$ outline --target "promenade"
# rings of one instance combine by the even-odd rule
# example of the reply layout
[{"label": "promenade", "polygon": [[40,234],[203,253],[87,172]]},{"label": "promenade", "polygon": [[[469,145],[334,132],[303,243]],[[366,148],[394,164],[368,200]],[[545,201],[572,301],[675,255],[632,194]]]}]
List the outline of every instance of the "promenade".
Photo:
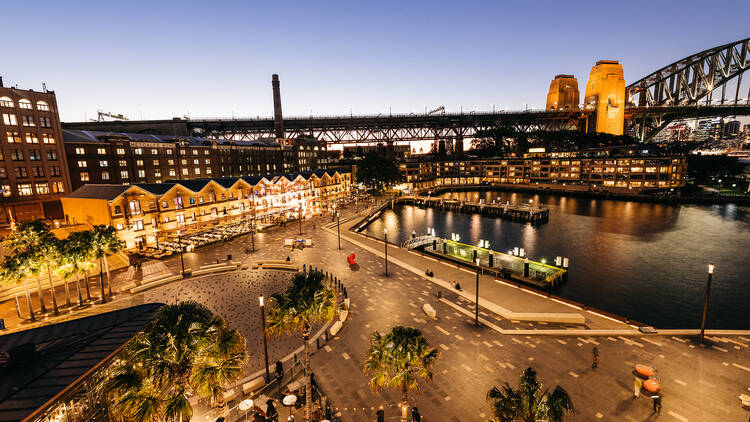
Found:
[{"label": "promenade", "polygon": [[[395,325],[417,327],[441,354],[431,383],[422,382],[422,394],[409,393],[410,405],[418,407],[425,421],[487,421],[491,408],[484,398],[491,387],[507,382],[516,387],[522,369],[532,365],[547,388],[558,384],[569,392],[577,409],[570,421],[746,421],[750,413],[741,408],[737,396],[750,386],[750,334],[730,335],[709,331],[709,347],[698,347],[692,330],[645,336],[626,324],[540,297],[533,293],[486,278],[481,278],[480,327],[473,324],[475,274],[389,245],[389,277],[384,277],[383,243],[348,231],[347,226],[353,223],[351,207],[343,211],[341,229],[342,247],[339,251],[336,230],[328,216],[303,222],[303,236],[313,238],[313,246],[301,250],[282,247],[284,239],[301,237],[296,223],[255,235],[256,252],[245,253],[250,244],[249,236],[184,254],[185,265],[194,268],[231,257],[248,264],[261,259],[290,259],[299,265],[308,264],[336,274],[345,283],[352,305],[350,316],[338,335],[313,353],[312,365],[317,381],[343,421],[375,421],[375,410],[383,405],[387,421],[397,420],[398,391],[372,392],[361,369],[372,331],[385,332]],[[220,284],[240,271],[181,281],[136,295],[121,293],[110,303],[89,308],[83,313],[99,312],[144,301],[148,297],[165,301],[206,288],[206,284]],[[632,369],[636,362],[657,366],[663,388],[663,409],[660,416],[653,415],[649,397],[634,398]],[[242,294],[251,314],[243,314],[239,305],[228,306],[221,312],[233,325],[254,317],[251,310],[258,307],[251,294]],[[179,256],[144,264],[143,272],[179,273]],[[583,324],[512,318],[518,316],[538,317],[547,314],[578,315]],[[115,274],[114,291],[142,275],[131,269]],[[0,314],[10,316],[10,328],[16,327],[14,303],[10,301],[0,304]],[[601,356],[600,369],[591,370],[591,347],[598,346]],[[420,309],[426,302],[437,308],[437,320],[428,319]],[[345,257],[354,252],[360,270],[351,271]],[[270,339],[269,350],[274,350],[287,340]],[[458,280],[465,292],[456,292],[451,283]],[[423,275],[426,268],[434,272],[434,278]],[[248,343],[259,339],[248,331]]]}]

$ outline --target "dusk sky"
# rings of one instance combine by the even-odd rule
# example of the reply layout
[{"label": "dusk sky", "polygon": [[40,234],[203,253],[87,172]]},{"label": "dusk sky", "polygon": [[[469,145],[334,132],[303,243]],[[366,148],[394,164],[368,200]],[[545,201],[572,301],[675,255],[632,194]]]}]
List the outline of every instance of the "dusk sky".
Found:
[{"label": "dusk sky", "polygon": [[339,114],[363,114],[422,112],[443,105],[450,111],[490,110],[493,103],[499,108],[543,107],[550,81],[556,74],[569,73],[577,76],[582,96],[591,66],[602,58],[622,61],[627,84],[686,55],[749,36],[750,2],[652,1],[641,2],[511,1],[396,2],[180,1],[73,2],[45,1],[4,3],[0,12],[3,16],[3,49],[0,55],[0,72],[7,86],[40,89],[43,81],[56,92],[63,122],[95,117],[97,110],[121,113],[133,119],[189,117],[266,116],[272,115],[271,73],[280,74],[284,115]]}]

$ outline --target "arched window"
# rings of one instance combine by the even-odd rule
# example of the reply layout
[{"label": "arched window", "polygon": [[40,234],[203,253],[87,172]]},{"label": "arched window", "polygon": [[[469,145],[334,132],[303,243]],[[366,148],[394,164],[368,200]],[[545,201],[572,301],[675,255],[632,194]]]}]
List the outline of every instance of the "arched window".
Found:
[{"label": "arched window", "polygon": [[30,101],[26,99],[20,99],[19,102],[19,108],[24,109],[32,109],[32,105]]},{"label": "arched window", "polygon": [[49,106],[47,102],[43,101],[39,100],[41,101],[37,101],[36,106],[38,111],[50,111]]},{"label": "arched window", "polygon": [[14,104],[12,99],[8,97],[0,97],[0,107],[14,107]]}]

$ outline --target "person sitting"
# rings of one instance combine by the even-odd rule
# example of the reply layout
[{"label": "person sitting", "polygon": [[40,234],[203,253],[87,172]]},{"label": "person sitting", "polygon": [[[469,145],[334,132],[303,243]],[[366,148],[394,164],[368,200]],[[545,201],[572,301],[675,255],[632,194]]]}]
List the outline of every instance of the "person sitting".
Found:
[{"label": "person sitting", "polygon": [[462,289],[459,283],[455,281],[454,282],[454,288],[459,291],[462,291]]},{"label": "person sitting", "polygon": [[430,274],[431,274],[429,269],[426,269],[425,274],[426,276],[430,276]]}]

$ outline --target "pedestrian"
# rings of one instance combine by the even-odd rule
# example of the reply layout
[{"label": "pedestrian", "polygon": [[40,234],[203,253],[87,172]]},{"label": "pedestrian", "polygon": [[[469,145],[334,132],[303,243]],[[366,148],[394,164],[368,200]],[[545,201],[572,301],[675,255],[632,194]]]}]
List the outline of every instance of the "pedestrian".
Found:
[{"label": "pedestrian", "polygon": [[266,421],[272,422],[270,421],[274,422],[278,420],[278,413],[273,403],[273,399],[268,399],[266,402],[267,407],[266,412],[266,417],[265,415]]},{"label": "pedestrian", "polygon": [[459,283],[455,281],[454,282],[454,288],[459,291],[463,290],[462,289]]},{"label": "pedestrian", "polygon": [[662,407],[660,395],[656,394],[658,395],[652,396],[653,400],[653,405],[654,413],[660,414],[661,408]]},{"label": "pedestrian", "polygon": [[411,413],[411,422],[420,422],[421,420],[421,416],[416,406],[412,408]]},{"label": "pedestrian", "polygon": [[639,397],[641,388],[642,388],[643,380],[640,378],[636,376],[634,380],[634,395],[637,399]]},{"label": "pedestrian", "polygon": [[381,407],[376,413],[377,418],[377,422],[384,422],[384,411]]},{"label": "pedestrian", "polygon": [[599,360],[599,352],[597,347],[595,345],[592,349],[593,357],[592,365],[592,369],[594,369],[598,368]]}]

